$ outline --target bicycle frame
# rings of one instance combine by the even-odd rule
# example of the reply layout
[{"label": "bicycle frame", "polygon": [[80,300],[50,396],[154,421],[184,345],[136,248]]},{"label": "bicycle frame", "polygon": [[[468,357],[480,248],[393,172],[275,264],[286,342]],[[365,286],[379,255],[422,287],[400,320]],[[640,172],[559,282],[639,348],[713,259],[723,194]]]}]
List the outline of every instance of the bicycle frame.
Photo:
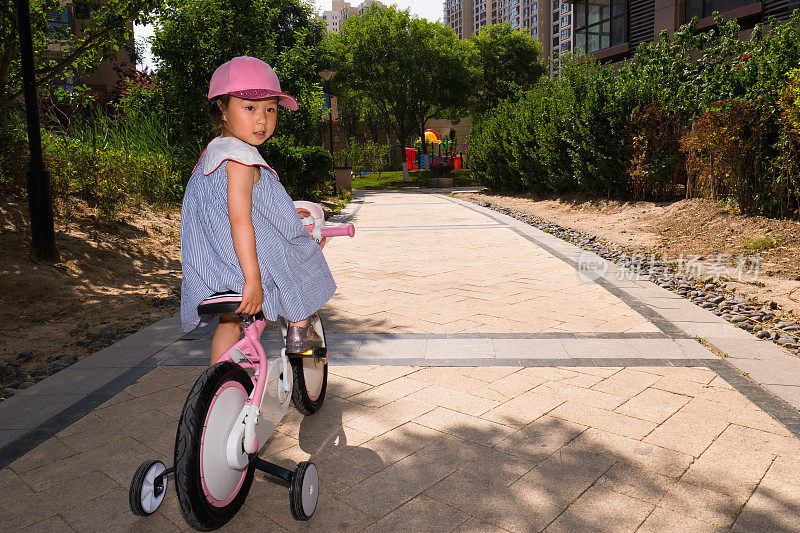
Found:
[{"label": "bicycle frame", "polygon": [[266,326],[266,319],[261,318],[244,325],[244,336],[220,357],[219,361],[231,361],[245,368],[254,370],[253,381],[254,387],[239,415],[228,439],[227,453],[228,463],[232,468],[244,468],[247,464],[249,454],[256,453],[261,445],[265,444],[269,436],[280,423],[288,408],[291,398],[293,378],[292,369],[284,349],[278,358],[269,358],[260,342],[260,338]]}]

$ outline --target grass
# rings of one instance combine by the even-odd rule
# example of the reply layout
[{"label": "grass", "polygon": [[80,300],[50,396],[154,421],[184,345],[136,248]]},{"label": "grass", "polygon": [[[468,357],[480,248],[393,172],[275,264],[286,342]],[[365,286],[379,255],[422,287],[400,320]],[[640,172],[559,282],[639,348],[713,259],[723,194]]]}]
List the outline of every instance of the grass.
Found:
[{"label": "grass", "polygon": [[760,236],[762,237],[751,238],[742,238],[742,243],[745,248],[752,251],[763,251],[777,247],[779,243],[778,240],[771,236]]},{"label": "grass", "polygon": [[[403,183],[403,171],[397,171],[381,172],[379,179],[377,173],[372,173],[365,176],[357,176],[352,179],[352,189],[390,189],[408,187],[418,187],[425,188],[429,187],[428,180],[435,175],[429,170],[409,171],[409,183]],[[468,170],[463,169],[452,171],[453,181],[453,186],[477,186],[481,185],[478,181],[473,178]]]}]

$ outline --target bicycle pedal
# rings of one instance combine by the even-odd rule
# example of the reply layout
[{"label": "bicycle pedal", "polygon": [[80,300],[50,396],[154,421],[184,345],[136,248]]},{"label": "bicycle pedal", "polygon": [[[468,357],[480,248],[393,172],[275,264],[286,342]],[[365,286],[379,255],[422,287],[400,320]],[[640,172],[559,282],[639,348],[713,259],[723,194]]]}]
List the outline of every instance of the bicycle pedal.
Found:
[{"label": "bicycle pedal", "polygon": [[287,357],[292,358],[308,358],[323,359],[327,357],[327,350],[325,346],[320,348],[315,348],[308,350],[304,352],[292,353],[287,352]]}]

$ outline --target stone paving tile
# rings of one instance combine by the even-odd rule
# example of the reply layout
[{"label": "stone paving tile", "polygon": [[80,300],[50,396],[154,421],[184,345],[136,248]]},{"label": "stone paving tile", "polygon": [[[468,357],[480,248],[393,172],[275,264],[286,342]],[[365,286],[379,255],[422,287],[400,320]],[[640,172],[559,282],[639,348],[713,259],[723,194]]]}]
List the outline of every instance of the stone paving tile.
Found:
[{"label": "stone paving tile", "polygon": [[[311,418],[290,410],[261,455],[288,467],[309,457],[319,466],[322,498],[312,522],[300,524],[290,518],[287,488],[258,474],[244,508],[229,526],[231,530],[255,528],[260,531],[326,530],[420,530],[417,520],[429,520],[441,530],[490,531],[593,530],[628,530],[713,531],[717,527],[753,532],[766,523],[773,531],[789,530],[797,524],[796,502],[800,440],[768,425],[750,402],[711,372],[693,368],[487,367],[462,368],[346,366],[331,365],[331,393],[321,411]],[[145,459],[171,455],[175,428],[188,385],[203,368],[164,367],[148,376],[0,472],[0,521],[5,529],[70,527],[82,531],[131,530],[186,530],[174,492],[170,489],[162,509],[150,518],[135,518],[127,508],[127,487],[134,469]],[[118,427],[111,442],[101,443],[97,433],[112,423]],[[676,399],[688,403],[659,424]],[[621,413],[586,404],[606,401]],[[91,499],[74,486],[91,487]],[[479,396],[490,391],[503,399]],[[481,414],[476,417],[448,407]],[[705,408],[715,416],[702,417]]]},{"label": "stone paving tile", "polygon": [[676,532],[680,531],[696,533],[720,533],[726,530],[713,525],[661,507],[657,507],[647,518],[637,531],[637,533],[658,533],[672,531]]},{"label": "stone paving tile", "polygon": [[785,484],[800,486],[800,460],[787,458],[782,456],[777,456],[767,472],[764,478],[770,478]]},{"label": "stone paving tile", "polygon": [[398,399],[414,393],[430,385],[413,379],[402,377],[373,388],[361,393],[356,394],[348,398],[351,401],[369,407],[380,407]]},{"label": "stone paving tile", "polygon": [[677,479],[682,475],[693,461],[692,456],[650,444],[636,439],[623,436],[594,428],[589,428],[570,443],[566,449],[575,449],[607,456],[622,462],[632,464]]},{"label": "stone paving tile", "polygon": [[598,480],[597,484],[606,488],[655,505],[661,500],[668,490],[677,480],[663,474],[642,468],[632,462],[621,462],[616,464],[610,469]]},{"label": "stone paving tile", "polygon": [[626,368],[620,370],[592,387],[595,390],[615,395],[623,398],[634,396],[645,390],[654,383],[658,381],[659,378],[645,372],[630,368]]},{"label": "stone paving tile", "polygon": [[406,423],[434,409],[436,405],[410,397],[404,397],[346,422],[347,426],[373,436],[378,436]]},{"label": "stone paving tile", "polygon": [[470,393],[473,391],[487,386],[487,381],[466,375],[465,375],[462,368],[432,367],[418,369],[410,377],[415,380],[450,389]]},{"label": "stone paving tile", "polygon": [[567,504],[554,500],[545,487],[527,486],[518,491],[501,484],[493,484],[480,477],[463,470],[459,470],[426,491],[425,495],[438,501],[454,507],[473,516],[482,522],[486,522],[507,531],[541,531],[565,509]]},{"label": "stone paving tile", "polygon": [[344,378],[329,371],[327,382],[327,394],[331,394],[340,398],[346,399],[354,395],[370,389],[371,385],[351,379]]},{"label": "stone paving tile", "polygon": [[655,506],[614,491],[595,485],[586,491],[545,530],[546,533],[556,533],[560,532],[569,533],[577,531],[635,531]]},{"label": "stone paving tile", "polygon": [[554,417],[561,418],[621,435],[636,438],[641,438],[653,431],[657,427],[654,423],[583,404],[572,401],[567,401],[549,413]]},{"label": "stone paving tile", "polygon": [[46,533],[69,532],[75,531],[59,516],[55,516],[26,527],[20,530],[21,533]]},{"label": "stone paving tile", "polygon": [[[96,498],[102,497],[119,487],[115,482],[100,472],[92,471],[83,471],[67,480],[56,480],[56,483],[47,483],[48,488],[23,499],[13,498],[13,505],[4,504],[0,509],[0,523],[10,530],[16,530],[36,523],[53,516],[84,505],[87,499],[87,491]],[[84,490],[74,490],[79,487]]]},{"label": "stone paving tile", "polygon": [[470,519],[469,515],[449,506],[436,501],[424,496],[418,496],[399,507],[366,529],[364,533],[374,533],[387,531],[416,533],[422,531],[453,531]]},{"label": "stone paving tile", "polygon": [[728,528],[734,523],[740,508],[746,503],[747,498],[737,498],[688,483],[679,481],[672,485],[660,502],[659,506],[723,528]]},{"label": "stone paving tile", "polygon": [[51,438],[41,444],[22,457],[11,463],[10,469],[17,474],[22,474],[49,464],[55,462],[60,461],[75,454],[76,450],[66,445],[59,439],[55,438]]},{"label": "stone paving tile", "polygon": [[453,530],[453,533],[504,533],[506,530],[474,518],[470,518],[455,530]]},{"label": "stone paving tile", "polygon": [[608,410],[611,411],[623,404],[625,399],[621,397],[596,390],[577,386],[573,386],[563,380],[547,382],[535,388],[532,392],[537,394],[560,399],[564,401],[569,401]]},{"label": "stone paving tile", "polygon": [[693,397],[682,409],[683,412],[690,413],[747,427],[789,436],[788,432],[772,417],[749,402],[743,405],[738,405],[723,404]]},{"label": "stone paving tile", "polygon": [[409,397],[429,404],[432,408],[438,406],[444,407],[470,415],[479,416],[489,411],[498,406],[501,402],[484,398],[451,388],[446,388],[435,385],[432,385],[409,396]]},{"label": "stone paving tile", "polygon": [[507,426],[442,407],[437,408],[415,419],[417,423],[467,440],[491,446],[497,443],[513,432],[513,429]]},{"label": "stone paving tile", "polygon": [[681,478],[682,481],[703,487],[739,498],[748,498],[759,484],[775,458],[774,454],[755,452],[745,449],[732,448],[714,443],[698,458],[694,461]]},{"label": "stone paving tile", "polygon": [[728,426],[727,422],[706,418],[700,414],[678,411],[648,435],[644,441],[697,457],[701,455],[708,447]]},{"label": "stone paving tile", "polygon": [[615,409],[615,412],[651,421],[657,423],[661,423],[671,416],[678,410],[689,402],[691,398],[677,394],[652,388],[648,388]]},{"label": "stone paving tile", "polygon": [[338,494],[337,498],[371,516],[382,517],[413,498],[441,480],[453,473],[454,469],[450,465],[446,465],[437,460],[432,461],[419,455],[420,452],[415,452],[354,486]]},{"label": "stone paving tile", "polygon": [[588,427],[545,415],[537,419],[496,444],[494,448],[509,454],[518,456],[535,464],[539,464],[583,432]]},{"label": "stone paving tile", "polygon": [[[161,411],[153,410],[143,410],[138,416],[129,417],[119,421],[99,425],[80,433],[64,437],[59,437],[59,441],[77,452],[82,452],[93,448],[102,446],[110,442],[118,440],[128,436],[136,438],[154,427],[162,427],[172,423],[176,428],[180,413],[175,411],[172,415],[165,414]],[[147,425],[142,426],[142,418],[149,420]],[[172,439],[174,442],[174,435],[171,435]]]},{"label": "stone paving tile", "polygon": [[800,457],[800,439],[768,432],[753,428],[729,425],[716,441],[719,446],[725,445],[731,448],[736,448],[758,452],[771,453],[790,458]]},{"label": "stone paving tile", "polygon": [[772,478],[763,480],[747,502],[740,514],[732,530],[738,532],[766,531],[773,532],[796,532],[800,523],[800,507],[798,503],[798,486],[782,483]]},{"label": "stone paving tile", "polygon": [[549,390],[538,391],[534,390],[522,394],[481,415],[484,419],[514,427],[523,427],[556,408],[565,401],[562,397],[549,394]]}]

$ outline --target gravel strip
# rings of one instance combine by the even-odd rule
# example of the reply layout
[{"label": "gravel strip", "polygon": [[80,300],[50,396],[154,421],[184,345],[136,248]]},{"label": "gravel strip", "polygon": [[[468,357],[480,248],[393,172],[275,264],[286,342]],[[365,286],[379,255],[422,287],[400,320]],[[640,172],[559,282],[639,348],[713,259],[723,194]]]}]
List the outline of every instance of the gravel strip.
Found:
[{"label": "gravel strip", "polygon": [[656,256],[646,257],[640,254],[633,254],[620,247],[583,232],[564,227],[536,216],[497,206],[483,200],[469,200],[476,204],[510,216],[577,246],[625,268],[633,274],[637,274],[719,316],[754,335],[759,339],[772,341],[794,356],[800,355],[800,326],[791,315],[774,302],[765,303],[739,296],[725,289],[722,283],[708,279],[697,279],[678,272],[677,265],[660,259]]}]

